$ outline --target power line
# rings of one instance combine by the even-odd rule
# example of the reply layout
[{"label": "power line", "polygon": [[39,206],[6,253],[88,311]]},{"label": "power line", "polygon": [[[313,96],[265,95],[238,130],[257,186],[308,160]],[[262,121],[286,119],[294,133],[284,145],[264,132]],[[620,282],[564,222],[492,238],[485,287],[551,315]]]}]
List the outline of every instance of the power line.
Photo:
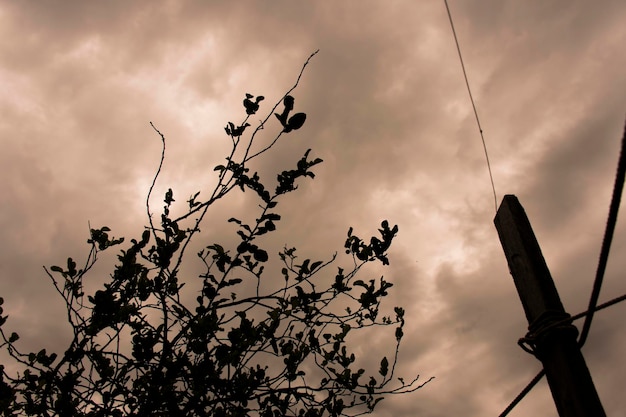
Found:
[{"label": "power line", "polygon": [[497,197],[491,167],[483,132],[473,97],[470,87],[464,63],[455,29],[450,10],[447,0],[444,0],[454,38],[462,69],[466,85],[476,120],[483,146],[490,178],[493,193],[495,210],[497,213]]},{"label": "power line", "polygon": [[[626,176],[626,123],[625,125],[621,145],[620,154],[616,171],[616,177],[604,236],[602,244],[599,262],[589,304],[587,311],[553,324],[553,326],[559,326],[583,317],[585,317],[578,344],[582,348],[587,338],[593,317],[595,312],[626,300],[626,294],[599,305],[597,303],[607,263],[613,236],[617,221],[617,216],[621,200],[621,196]],[[505,417],[524,398],[541,379],[545,375],[545,371],[543,370],[537,374],[498,417]]]},{"label": "power line", "polygon": [[542,369],[528,384],[499,416],[499,417],[503,417],[507,416],[520,401],[524,398],[526,394],[531,391],[534,386],[542,379],[545,374],[545,370]]},{"label": "power line", "polygon": [[614,298],[606,302],[596,306],[591,310],[586,310],[585,312],[579,313],[573,316],[561,321],[554,323],[554,326],[560,326],[574,321],[584,317],[588,317],[589,315],[624,301],[626,301],[626,294],[622,295]]},{"label": "power line", "polygon": [[587,338],[593,317],[595,307],[597,303],[608,259],[611,244],[616,224],[626,172],[626,160],[625,156],[626,138],[626,124],[625,126],[622,141],[615,182],[604,236],[597,270],[591,295],[588,310],[591,312],[586,317],[579,339],[579,346],[583,346]]},{"label": "power line", "polygon": [[[609,307],[626,300],[626,294],[619,296],[600,305],[595,306],[592,310],[588,310],[568,318],[555,323],[549,327],[561,326],[572,322],[583,317],[587,317],[595,312]],[[498,417],[506,417],[514,408],[532,389],[545,375],[545,371],[542,369],[527,385],[506,408]]]},{"label": "power line", "polygon": [[[615,183],[611,202],[596,275],[587,311],[568,319],[569,322],[585,316],[585,320],[578,343],[581,348],[584,344],[588,335],[595,311],[608,307],[626,299],[626,295],[614,299],[597,307],[597,304],[610,251],[610,248],[616,225],[621,198],[626,175],[626,125],[622,141]],[[478,127],[482,142],[490,178],[494,200],[494,206],[497,214],[497,198],[493,176],[483,132],[469,83],[456,32],[447,0],[444,0],[454,38],[466,85]],[[500,415],[500,417],[506,416],[542,378],[545,374],[543,368]]]}]

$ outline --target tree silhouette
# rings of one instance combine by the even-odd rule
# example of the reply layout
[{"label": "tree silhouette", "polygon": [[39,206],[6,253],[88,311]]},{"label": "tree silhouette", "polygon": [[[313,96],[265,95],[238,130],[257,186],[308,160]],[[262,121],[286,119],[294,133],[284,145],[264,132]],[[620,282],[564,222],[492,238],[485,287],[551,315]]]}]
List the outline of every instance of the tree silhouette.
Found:
[{"label": "tree silhouette", "polygon": [[[216,166],[217,184],[208,197],[202,198],[199,191],[187,200],[184,213],[177,217],[170,214],[175,202],[173,190],[167,189],[159,222],[155,221],[149,200],[165,159],[165,136],[152,124],[163,143],[160,164],[149,191],[146,205],[148,224],[140,236],[119,252],[113,273],[103,287],[88,295],[83,284],[102,252],[124,245],[126,239],[113,237],[108,226],[90,230],[90,251],[80,269],[71,257],[64,265],[43,268],[65,303],[73,337],[64,353],[22,352],[18,346],[18,333],[6,331],[7,316],[0,316],[1,346],[15,362],[12,374],[1,366],[0,409],[3,415],[64,416],[323,416],[356,415],[371,412],[384,395],[412,392],[423,386],[416,377],[406,382],[393,376],[405,321],[403,308],[395,307],[393,317],[379,315],[379,309],[392,284],[382,279],[365,282],[356,276],[367,263],[378,261],[389,264],[386,253],[399,228],[382,221],[379,238],[360,239],[350,227],[344,249],[353,259],[350,268],[336,267],[327,286],[319,277],[330,270],[336,254],[325,260],[299,259],[294,248],[284,247],[272,264],[269,252],[260,246],[258,238],[275,231],[281,218],[276,209],[282,196],[297,189],[296,183],[303,177],[315,178],[311,169],[323,161],[306,151],[294,168],[278,173],[276,189],[269,189],[249,167],[250,162],[269,151],[283,135],[304,125],[304,112],[287,118],[295,103],[292,94],[313,54],[307,59],[294,85],[245,140],[243,134],[264,97],[247,94],[244,103],[247,117],[237,126],[230,121],[225,129],[233,144],[225,164]],[[190,280],[180,280],[183,259],[211,207],[236,189],[252,191],[260,203],[258,217],[251,221],[231,218],[239,242],[230,249],[218,243],[208,244],[196,254],[204,271],[199,275],[195,300],[190,302],[180,289]],[[347,336],[371,326],[393,326],[397,345],[391,357],[383,357],[373,373],[356,367],[356,358],[347,345]],[[274,113],[280,121],[282,129],[270,144],[253,153],[253,141]],[[272,283],[281,282],[276,288],[264,291],[261,284],[274,265]],[[281,103],[286,107],[280,114],[274,112]]]}]

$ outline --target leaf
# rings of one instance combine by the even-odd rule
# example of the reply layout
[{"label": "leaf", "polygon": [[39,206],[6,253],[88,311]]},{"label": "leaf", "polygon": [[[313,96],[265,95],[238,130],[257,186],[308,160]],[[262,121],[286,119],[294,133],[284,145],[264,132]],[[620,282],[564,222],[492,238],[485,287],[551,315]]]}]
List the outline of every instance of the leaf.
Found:
[{"label": "leaf", "polygon": [[165,196],[164,202],[169,206],[173,202],[175,201],[173,197],[173,192],[171,188],[169,188],[166,193]]},{"label": "leaf", "polygon": [[395,331],[395,336],[397,341],[401,341],[400,340],[403,336],[403,332],[402,327],[397,327]]},{"label": "leaf", "polygon": [[258,249],[253,253],[254,259],[260,262],[264,262],[268,261],[269,257],[267,252],[265,250],[261,249]]},{"label": "leaf", "polygon": [[68,274],[70,277],[74,277],[77,273],[76,267],[76,263],[71,257],[67,259],[68,270]]},{"label": "leaf", "polygon": [[252,245],[244,241],[245,242],[241,242],[237,247],[237,252],[240,253],[244,253],[250,250]]},{"label": "leaf", "polygon": [[379,372],[383,377],[387,375],[388,371],[388,365],[389,367],[388,359],[385,357],[381,360]]},{"label": "leaf", "polygon": [[306,114],[304,113],[297,113],[290,117],[286,128],[290,129],[291,130],[296,130],[302,127],[304,123],[306,120]]},{"label": "leaf", "polygon": [[276,230],[276,227],[274,223],[270,220],[271,221],[267,221],[265,225],[265,229],[268,231],[272,231]]},{"label": "leaf", "polygon": [[50,267],[51,271],[61,273],[65,272],[63,270],[63,269],[58,266],[55,265]]},{"label": "leaf", "polygon": [[67,261],[68,269],[71,270],[75,268],[76,266],[76,261],[75,263],[71,257],[68,257]]},{"label": "leaf", "polygon": [[312,272],[316,270],[323,262],[322,261],[319,261],[315,262],[311,265],[310,270]]},{"label": "leaf", "polygon": [[300,266],[300,273],[305,275],[310,273],[309,264],[310,263],[310,259],[306,259]]},{"label": "leaf", "polygon": [[277,221],[281,219],[281,217],[279,214],[273,213],[266,213],[261,216],[260,221],[267,220]]}]

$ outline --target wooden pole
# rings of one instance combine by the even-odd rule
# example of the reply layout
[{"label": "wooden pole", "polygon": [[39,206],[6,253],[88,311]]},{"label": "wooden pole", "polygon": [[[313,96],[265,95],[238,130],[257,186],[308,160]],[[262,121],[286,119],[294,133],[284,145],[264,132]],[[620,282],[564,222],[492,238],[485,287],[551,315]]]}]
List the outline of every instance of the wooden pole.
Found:
[{"label": "wooden pole", "polygon": [[560,417],[602,417],[606,416],[586,364],[576,340],[578,331],[572,324],[554,326],[554,324],[570,316],[565,311],[542,253],[524,209],[515,195],[506,195],[498,210],[494,221],[509,267],[529,324],[529,334],[519,341],[542,362],[555,404]]}]

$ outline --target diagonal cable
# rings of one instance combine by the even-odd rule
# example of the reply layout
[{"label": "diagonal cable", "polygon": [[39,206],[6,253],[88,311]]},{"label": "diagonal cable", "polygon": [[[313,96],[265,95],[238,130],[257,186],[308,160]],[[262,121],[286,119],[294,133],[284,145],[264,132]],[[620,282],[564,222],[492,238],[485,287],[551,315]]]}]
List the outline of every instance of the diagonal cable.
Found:
[{"label": "diagonal cable", "polygon": [[462,69],[463,74],[477,124],[482,142],[487,164],[494,200],[494,206],[497,213],[497,197],[490,162],[484,137],[476,107],[470,87],[464,63],[455,29],[450,10],[448,5],[447,0],[444,0],[454,38]]},{"label": "diagonal cable", "polygon": [[[595,312],[626,300],[626,294],[615,298],[600,305],[597,305],[602,282],[610,250],[610,247],[616,224],[622,192],[626,174],[626,124],[625,124],[617,170],[615,183],[604,237],[602,245],[599,263],[590,300],[589,307],[587,311],[580,313],[554,325],[560,325],[584,317],[585,319],[579,340],[579,347],[584,344],[588,335],[592,319]],[[498,417],[506,417],[509,413],[541,379],[545,375],[545,371],[541,370]]]},{"label": "diagonal cable", "polygon": [[[624,294],[595,307],[593,311],[588,311],[582,312],[558,322],[555,323],[551,326],[558,326],[570,323],[576,320],[587,316],[593,312],[602,310],[621,302],[626,301],[626,294]],[[543,370],[537,374],[506,408],[498,417],[506,417],[514,408],[532,389],[541,379],[545,375],[545,371]]]},{"label": "diagonal cable", "polygon": [[607,263],[611,245],[617,221],[617,217],[619,209],[626,172],[626,160],[625,156],[626,136],[626,127],[625,125],[622,141],[612,198],[604,236],[602,244],[598,266],[590,299],[588,309],[589,313],[584,322],[579,339],[579,346],[582,347],[586,341],[594,314],[595,309],[599,296]]},{"label": "diagonal cable", "polygon": [[524,398],[526,394],[531,391],[534,386],[542,379],[545,374],[545,370],[542,369],[528,384],[520,393],[498,417],[503,417],[507,416],[520,401]]}]

